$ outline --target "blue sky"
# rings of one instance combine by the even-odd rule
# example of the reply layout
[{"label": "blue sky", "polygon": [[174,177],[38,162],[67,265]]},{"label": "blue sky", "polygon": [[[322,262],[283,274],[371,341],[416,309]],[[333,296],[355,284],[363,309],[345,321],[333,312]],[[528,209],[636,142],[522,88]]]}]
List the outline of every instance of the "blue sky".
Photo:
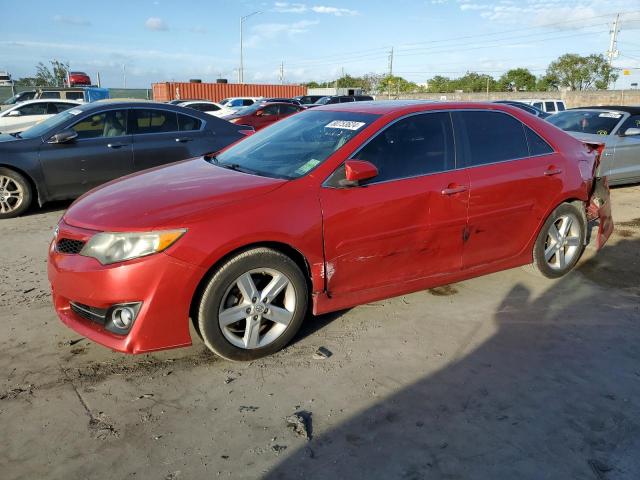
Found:
[{"label": "blue sky", "polygon": [[24,0],[17,9],[4,7],[0,35],[0,69],[8,69],[15,78],[33,74],[36,63],[54,58],[70,62],[72,69],[85,71],[93,77],[99,71],[104,86],[123,87],[122,65],[126,67],[128,87],[148,87],[153,82],[200,78],[204,81],[212,81],[219,76],[235,81],[239,62],[239,18],[255,11],[263,12],[245,21],[245,82],[278,83],[279,62],[284,62],[285,81],[289,83],[312,80],[327,81],[345,72],[356,76],[368,72],[387,72],[389,48],[394,47],[394,72],[416,82],[423,82],[437,74],[456,77],[468,70],[485,72],[497,76],[509,68],[523,66],[541,75],[549,62],[564,53],[603,53],[608,49],[610,27],[616,12],[622,12],[618,49],[620,54],[613,64],[625,68],[636,68],[631,76],[621,76],[616,86],[625,87],[640,80],[640,0],[458,0],[390,1],[322,0],[314,1],[194,0],[180,2],[169,0],[112,0],[108,2],[57,0],[54,9],[50,0]]}]

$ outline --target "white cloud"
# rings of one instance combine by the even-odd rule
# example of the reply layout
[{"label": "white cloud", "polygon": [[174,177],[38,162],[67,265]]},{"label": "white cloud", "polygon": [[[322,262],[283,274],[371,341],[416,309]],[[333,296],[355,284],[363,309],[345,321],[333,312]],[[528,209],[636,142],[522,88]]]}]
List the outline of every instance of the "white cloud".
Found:
[{"label": "white cloud", "polygon": [[155,31],[166,31],[170,29],[164,20],[158,17],[150,17],[145,21],[145,26],[148,30]]},{"label": "white cloud", "polygon": [[298,35],[303,34],[309,31],[309,27],[319,24],[319,21],[303,20],[297,22],[285,24],[286,23],[266,23],[253,26],[251,30],[252,34],[244,41],[243,45],[248,48],[255,47],[262,44],[266,40],[273,40],[279,37],[284,36],[291,38]]},{"label": "white cloud", "polygon": [[336,16],[354,16],[359,14],[358,11],[340,7],[317,5],[309,6],[303,3],[292,3],[279,1],[274,3],[273,11],[284,13],[304,13],[311,12]]},{"label": "white cloud", "polygon": [[75,26],[90,26],[91,22],[87,19],[82,17],[75,16],[61,15],[55,15],[53,18],[56,23],[58,23]]}]

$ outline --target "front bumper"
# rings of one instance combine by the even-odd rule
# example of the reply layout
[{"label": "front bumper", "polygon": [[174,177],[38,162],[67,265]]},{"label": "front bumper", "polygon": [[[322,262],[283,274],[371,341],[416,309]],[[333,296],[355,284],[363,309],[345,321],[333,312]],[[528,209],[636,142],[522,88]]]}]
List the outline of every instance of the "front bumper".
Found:
[{"label": "front bumper", "polygon": [[[189,330],[189,312],[191,300],[199,282],[205,273],[203,269],[176,259],[164,253],[156,254],[130,261],[104,266],[94,259],[76,254],[64,254],[56,251],[55,241],[50,245],[48,261],[48,276],[51,284],[54,306],[59,317],[65,324],[80,334],[113,350],[128,353],[139,353],[192,345]],[[143,302],[134,324],[127,334],[118,334],[110,332],[100,323],[84,317],[73,311],[69,302],[106,310],[113,305],[131,302]],[[65,238],[85,242],[97,232],[73,227],[61,222],[57,239]]]}]

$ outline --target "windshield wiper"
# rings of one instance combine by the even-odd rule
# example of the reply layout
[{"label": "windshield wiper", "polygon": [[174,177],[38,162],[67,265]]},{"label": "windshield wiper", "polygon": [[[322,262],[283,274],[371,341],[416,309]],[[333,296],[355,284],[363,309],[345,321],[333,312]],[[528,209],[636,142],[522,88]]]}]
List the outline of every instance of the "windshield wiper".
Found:
[{"label": "windshield wiper", "polygon": [[239,164],[235,163],[219,163],[216,159],[216,165],[220,166],[220,167],[232,170],[237,171],[243,172],[244,170]]}]

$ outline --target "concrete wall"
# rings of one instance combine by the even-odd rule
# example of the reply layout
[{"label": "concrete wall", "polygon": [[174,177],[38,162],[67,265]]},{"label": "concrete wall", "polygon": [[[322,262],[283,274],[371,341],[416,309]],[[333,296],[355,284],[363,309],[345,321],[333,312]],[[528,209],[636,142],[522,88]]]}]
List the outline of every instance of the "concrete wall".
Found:
[{"label": "concrete wall", "polygon": [[[403,94],[396,98],[403,99],[421,99],[451,101],[484,101],[505,100],[559,98],[565,101],[568,108],[603,105],[640,105],[640,90],[611,90],[609,91],[580,91],[558,92],[489,92],[467,93],[409,94]],[[386,95],[378,95],[377,99],[382,100],[386,99]]]}]

